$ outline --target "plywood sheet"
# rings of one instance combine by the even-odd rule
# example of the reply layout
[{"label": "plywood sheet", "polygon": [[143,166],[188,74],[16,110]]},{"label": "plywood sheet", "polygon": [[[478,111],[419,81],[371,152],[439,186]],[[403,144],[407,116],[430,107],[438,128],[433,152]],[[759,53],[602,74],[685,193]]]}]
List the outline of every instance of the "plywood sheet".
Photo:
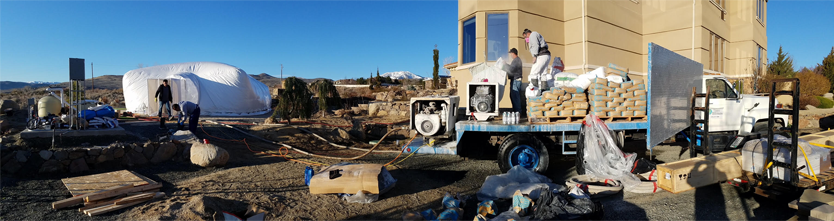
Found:
[{"label": "plywood sheet", "polygon": [[76,177],[62,179],[62,181],[73,196],[76,196],[101,190],[111,187],[124,184],[132,184],[133,186],[137,186],[151,184],[155,184],[158,183],[148,178],[127,170],[119,170],[119,171]]}]

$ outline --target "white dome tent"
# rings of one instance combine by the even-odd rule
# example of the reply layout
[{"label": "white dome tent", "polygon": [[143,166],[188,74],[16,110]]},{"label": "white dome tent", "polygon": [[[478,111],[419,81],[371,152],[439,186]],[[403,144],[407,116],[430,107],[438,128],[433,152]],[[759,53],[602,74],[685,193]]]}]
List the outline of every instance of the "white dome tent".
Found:
[{"label": "white dome tent", "polygon": [[248,75],[245,71],[230,65],[213,62],[190,62],[155,66],[131,70],[124,74],[123,81],[123,87],[126,107],[127,111],[152,116],[156,116],[158,112],[158,103],[154,101],[154,95],[158,86],[162,83],[162,79],[168,79],[171,86],[174,103],[184,100],[193,102],[199,105],[201,109],[201,115],[208,116],[234,116],[257,115],[270,112],[271,95],[267,86]]}]

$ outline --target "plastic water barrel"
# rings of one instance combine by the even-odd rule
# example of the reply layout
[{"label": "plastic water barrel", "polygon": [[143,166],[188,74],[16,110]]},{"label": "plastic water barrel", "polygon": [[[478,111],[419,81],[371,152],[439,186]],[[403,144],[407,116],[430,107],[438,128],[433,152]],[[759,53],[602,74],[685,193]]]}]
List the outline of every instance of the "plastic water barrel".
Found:
[{"label": "plastic water barrel", "polygon": [[82,118],[89,121],[90,120],[97,116],[97,115],[96,111],[88,110],[81,110],[80,112],[79,110],[78,117],[81,118]]}]

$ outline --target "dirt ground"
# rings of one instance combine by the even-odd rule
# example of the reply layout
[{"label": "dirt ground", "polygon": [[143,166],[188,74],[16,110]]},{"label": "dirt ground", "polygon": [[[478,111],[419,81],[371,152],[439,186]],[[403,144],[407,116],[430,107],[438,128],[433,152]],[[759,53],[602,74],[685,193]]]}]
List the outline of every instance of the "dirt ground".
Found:
[{"label": "dirt ground", "polygon": [[[253,207],[267,212],[267,220],[399,220],[404,212],[431,209],[439,212],[443,195],[447,192],[460,193],[468,198],[463,219],[468,220],[475,216],[477,200],[474,195],[480,188],[487,176],[499,174],[500,170],[493,159],[464,158],[452,155],[415,155],[402,163],[390,168],[392,176],[399,181],[392,190],[381,195],[378,201],[369,204],[349,203],[335,195],[311,195],[304,183],[303,170],[309,165],[288,161],[284,157],[254,153],[262,151],[275,151],[279,149],[276,145],[257,140],[231,129],[205,123],[205,132],[196,135],[228,150],[231,157],[227,166],[220,168],[202,168],[186,162],[171,161],[160,164],[129,169],[163,183],[162,191],[168,194],[165,198],[95,217],[84,216],[74,208],[55,210],[50,209],[50,203],[70,196],[61,182],[62,175],[3,175],[0,184],[0,219],[43,220],[211,220],[222,211],[243,215],[248,208]],[[727,184],[716,184],[677,194],[662,192],[651,194],[622,193],[602,199],[606,219],[645,220],[695,219],[702,220],[728,219],[733,220],[786,220],[794,214],[785,203],[740,193],[735,187]],[[356,156],[364,152],[329,147],[322,141],[291,127],[279,126],[246,126],[239,127],[266,138],[322,154],[345,157]],[[130,134],[126,140],[145,140],[159,132],[155,122],[135,122],[122,125]],[[546,175],[558,183],[575,174],[573,157],[567,156],[553,160],[552,171]],[[676,161],[689,154],[680,150],[681,146],[665,145],[655,148],[654,155],[665,161]],[[352,163],[375,163],[384,164],[396,157],[397,153],[374,153]],[[290,153],[291,157],[327,164],[334,164],[342,161],[307,157],[296,153]],[[328,139],[334,139],[333,128],[312,128]],[[111,171],[122,168],[95,168],[78,176]],[[499,202],[497,212],[509,210],[507,202]],[[626,145],[634,147],[646,146],[640,142]],[[355,141],[342,143],[368,146]],[[248,145],[235,141],[246,138]]]}]

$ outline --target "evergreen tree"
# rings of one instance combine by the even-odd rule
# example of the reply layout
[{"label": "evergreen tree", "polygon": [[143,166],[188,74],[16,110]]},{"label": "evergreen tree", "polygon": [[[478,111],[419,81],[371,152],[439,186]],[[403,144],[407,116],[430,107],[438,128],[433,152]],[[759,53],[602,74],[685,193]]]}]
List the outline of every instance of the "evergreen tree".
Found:
[{"label": "evergreen tree", "polygon": [[434,64],[433,69],[433,76],[432,83],[434,88],[437,89],[438,89],[439,85],[439,65],[438,61],[439,57],[439,51],[436,47],[437,47],[435,44],[435,49],[433,51],[433,60]]},{"label": "evergreen tree", "polygon": [[341,98],[337,90],[334,85],[333,81],[326,79],[318,80],[312,84],[315,92],[319,99],[318,100],[319,110],[327,112],[329,106],[334,106],[337,108],[341,108]]},{"label": "evergreen tree", "polygon": [[[819,73],[828,78],[830,82],[834,82],[834,48],[833,46],[830,52],[824,59],[821,65],[818,66],[819,70]],[[834,83],[832,83],[832,87],[830,88],[834,88]]]},{"label": "evergreen tree", "polygon": [[793,66],[793,61],[791,57],[789,57],[787,53],[783,53],[781,45],[777,55],[777,59],[769,64],[768,65],[768,74],[773,74],[784,77],[790,78],[794,77],[795,73]]},{"label": "evergreen tree", "polygon": [[290,122],[290,118],[297,117],[305,119],[312,116],[313,107],[313,103],[311,100],[312,94],[309,90],[306,83],[302,80],[295,77],[288,77],[284,82],[284,90],[278,105],[275,111],[280,111],[280,116],[288,121],[288,125]]}]

